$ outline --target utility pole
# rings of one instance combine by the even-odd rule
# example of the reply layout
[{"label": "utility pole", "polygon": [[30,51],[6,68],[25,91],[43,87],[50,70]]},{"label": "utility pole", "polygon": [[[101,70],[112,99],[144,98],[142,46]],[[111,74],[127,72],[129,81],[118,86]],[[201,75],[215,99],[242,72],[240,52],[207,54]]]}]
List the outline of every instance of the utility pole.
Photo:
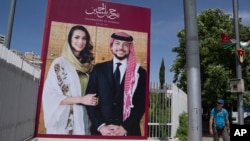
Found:
[{"label": "utility pole", "polygon": [[15,12],[16,0],[11,0],[10,12],[9,14],[8,25],[7,32],[4,44],[6,48],[7,47],[9,49],[10,49],[10,45],[12,33],[13,25],[14,16]]},{"label": "utility pole", "polygon": [[200,66],[199,48],[198,43],[198,30],[197,21],[196,4],[196,0],[183,0],[184,4],[185,32],[186,48],[187,52],[186,56],[187,60],[186,59],[187,67],[187,83],[188,105],[188,141],[201,141],[202,139],[202,128],[201,115],[202,117],[201,110],[201,93]]},{"label": "utility pole", "polygon": [[[238,0],[233,0],[233,11],[234,23],[235,31],[236,47],[236,75],[237,79],[242,79],[242,73],[241,64],[239,60],[239,58],[237,54],[237,49],[241,48],[240,47],[239,31],[238,8]],[[244,123],[244,117],[243,100],[243,94],[241,91],[239,94],[238,92],[237,99],[238,103],[237,107],[238,111],[238,124],[243,125]]]}]

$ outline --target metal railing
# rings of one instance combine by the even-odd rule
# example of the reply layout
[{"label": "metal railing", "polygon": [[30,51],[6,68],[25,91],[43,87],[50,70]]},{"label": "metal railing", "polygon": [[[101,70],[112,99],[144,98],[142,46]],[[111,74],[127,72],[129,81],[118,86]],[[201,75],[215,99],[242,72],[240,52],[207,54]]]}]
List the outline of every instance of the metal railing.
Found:
[{"label": "metal railing", "polygon": [[176,85],[173,84],[169,85],[165,84],[163,88],[161,89],[159,84],[157,83],[151,83],[150,86],[150,101],[149,116],[149,120],[148,124],[149,128],[149,133],[148,137],[152,139],[162,139],[166,140],[174,138],[177,130],[179,126],[179,115],[184,112],[187,112],[187,96],[182,90],[178,89]]}]

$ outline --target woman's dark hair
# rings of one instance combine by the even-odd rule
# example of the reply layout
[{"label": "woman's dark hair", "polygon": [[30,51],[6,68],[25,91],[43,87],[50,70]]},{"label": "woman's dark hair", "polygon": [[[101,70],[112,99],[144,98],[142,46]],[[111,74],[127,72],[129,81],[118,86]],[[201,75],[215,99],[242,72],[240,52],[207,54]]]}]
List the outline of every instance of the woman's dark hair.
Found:
[{"label": "woman's dark hair", "polygon": [[94,56],[92,52],[93,48],[93,44],[92,46],[91,41],[90,35],[88,31],[84,26],[80,25],[76,25],[72,27],[69,32],[68,37],[68,42],[71,49],[74,50],[74,48],[72,46],[71,39],[75,30],[83,30],[81,31],[85,32],[86,36],[86,42],[87,40],[85,48],[80,52],[80,56],[82,59],[81,58],[81,63],[91,63],[92,60],[94,60]]}]

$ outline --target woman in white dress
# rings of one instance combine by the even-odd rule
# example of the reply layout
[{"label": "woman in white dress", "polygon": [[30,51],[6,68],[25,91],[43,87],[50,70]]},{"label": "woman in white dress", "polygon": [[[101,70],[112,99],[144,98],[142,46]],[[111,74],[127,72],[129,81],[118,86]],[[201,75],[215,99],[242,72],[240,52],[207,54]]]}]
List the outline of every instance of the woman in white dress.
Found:
[{"label": "woman in white dress", "polygon": [[94,106],[98,104],[98,99],[95,94],[91,94],[85,95],[85,91],[89,79],[89,75],[88,73],[92,70],[93,66],[91,63],[94,58],[92,51],[93,47],[91,41],[89,33],[86,28],[81,25],[76,25],[71,28],[68,35],[68,39],[66,44],[62,51],[62,55],[54,60],[51,65],[49,69],[47,77],[45,81],[44,86],[42,97],[42,102],[44,114],[44,119],[46,131],[47,134],[61,134],[84,135],[90,135],[90,123],[85,106],[87,105]]}]

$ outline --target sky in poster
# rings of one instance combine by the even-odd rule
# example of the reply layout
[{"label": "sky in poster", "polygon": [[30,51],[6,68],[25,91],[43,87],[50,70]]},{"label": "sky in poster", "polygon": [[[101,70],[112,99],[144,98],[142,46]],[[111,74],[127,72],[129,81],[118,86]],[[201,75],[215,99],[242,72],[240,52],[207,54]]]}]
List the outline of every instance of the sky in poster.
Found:
[{"label": "sky in poster", "polygon": [[[170,72],[171,66],[176,56],[177,55],[171,52],[172,47],[179,46],[177,35],[178,31],[184,28],[183,0],[114,0],[106,0],[106,1],[149,8],[151,9],[151,32],[150,75],[150,82],[159,82],[159,70],[162,58],[164,59],[165,65],[165,77],[166,83],[172,83],[174,73]],[[16,5],[13,29],[11,43],[10,48],[19,51],[23,53],[28,51],[32,51],[36,54],[40,55],[41,51],[43,36],[45,19],[47,3],[47,0],[41,0],[37,1],[31,0],[16,0]],[[197,14],[204,10],[209,9],[213,9],[218,8],[224,11],[224,13],[233,15],[233,11],[232,0],[227,1],[223,0],[196,0]],[[9,12],[11,3],[11,0],[1,0],[0,5],[0,34],[5,35],[7,31],[8,17]],[[249,0],[239,0],[239,17],[243,17],[243,24],[250,27],[250,17]]]}]

